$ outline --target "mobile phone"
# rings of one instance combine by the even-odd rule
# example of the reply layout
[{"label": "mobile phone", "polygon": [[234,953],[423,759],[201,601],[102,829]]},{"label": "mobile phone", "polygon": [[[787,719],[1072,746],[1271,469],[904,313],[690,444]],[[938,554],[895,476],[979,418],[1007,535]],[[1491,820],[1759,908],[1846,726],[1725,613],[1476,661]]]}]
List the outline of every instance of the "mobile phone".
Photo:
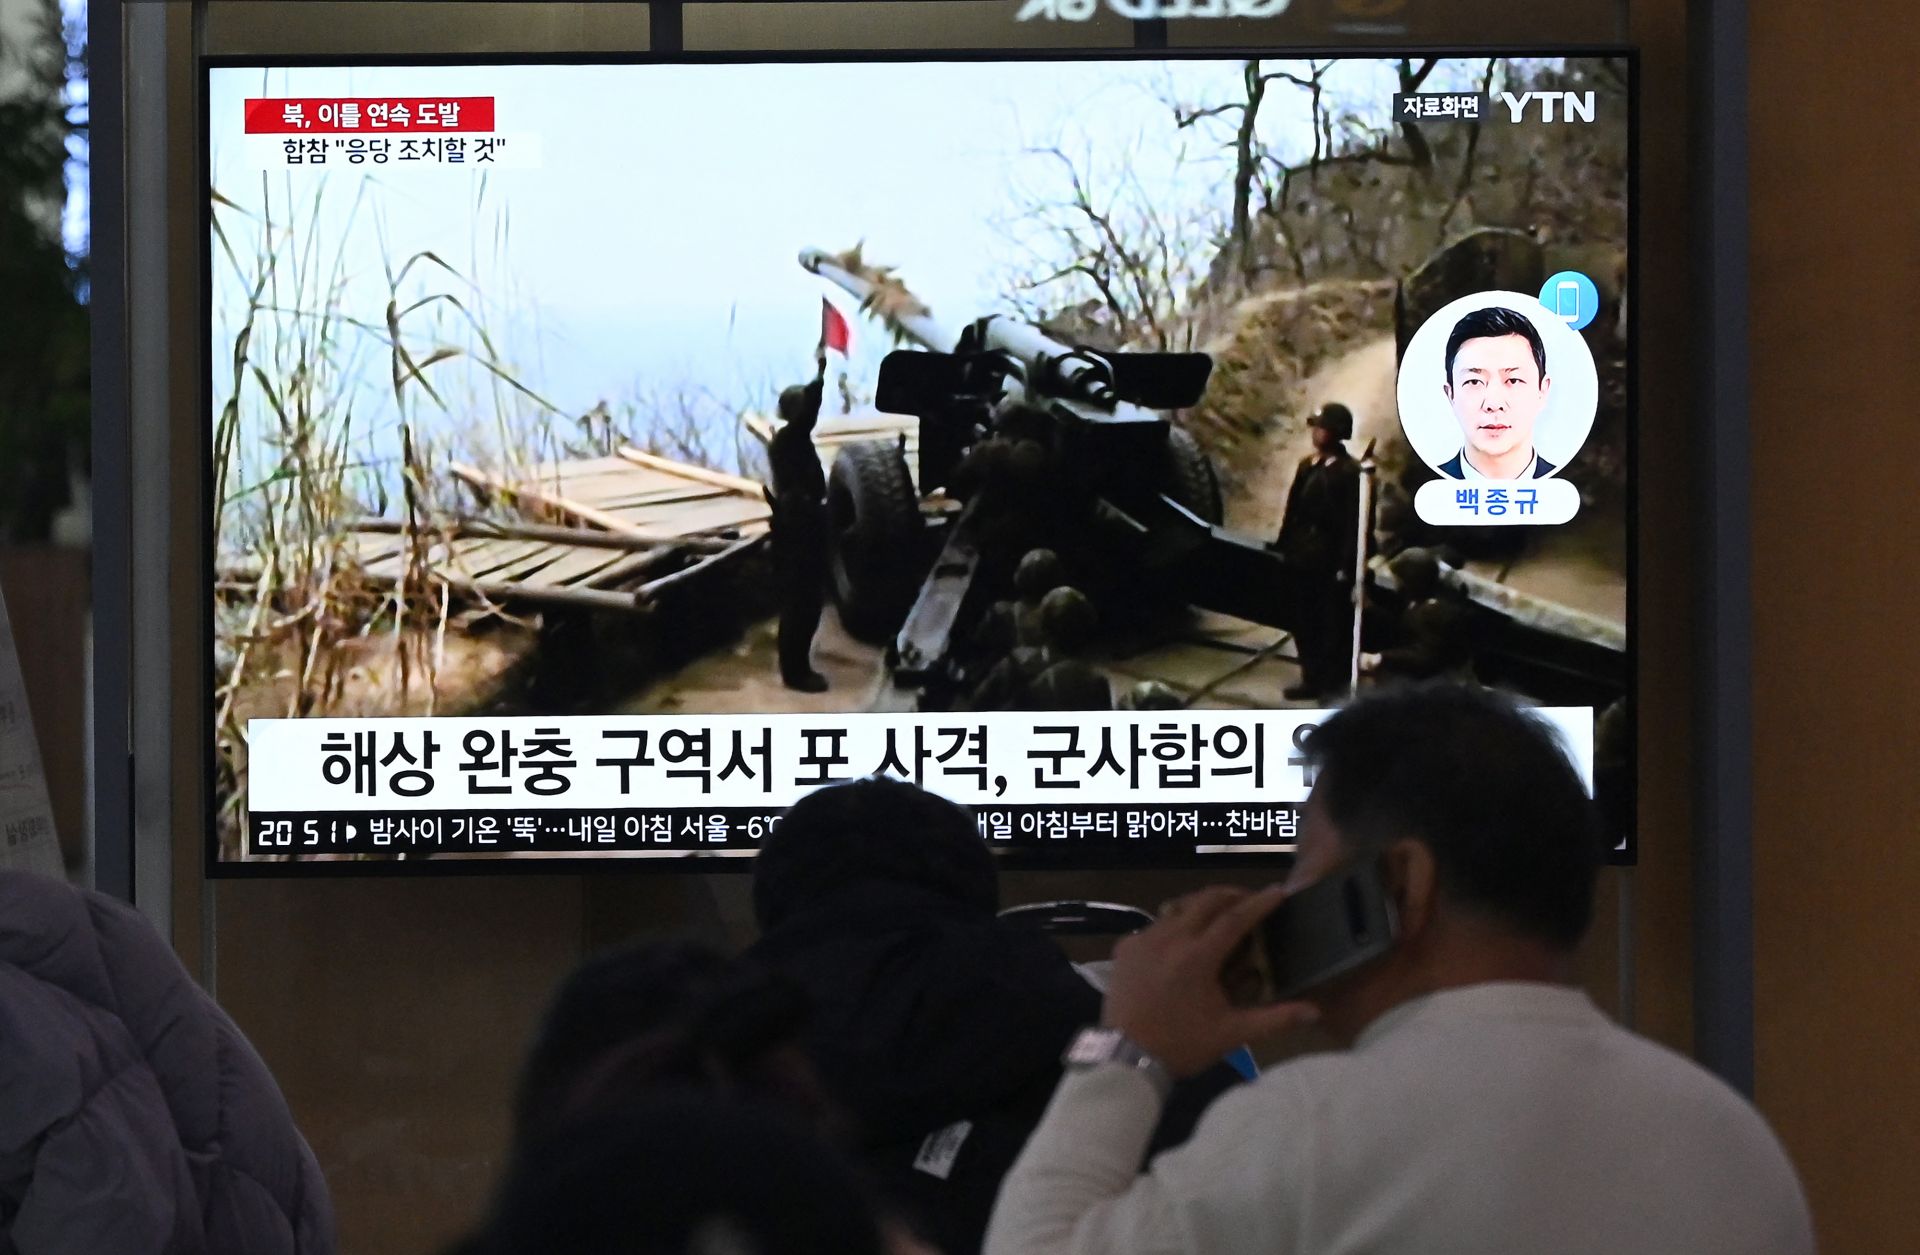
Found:
[{"label": "mobile phone", "polygon": [[1571,323],[1579,321],[1581,315],[1580,302],[1581,293],[1579,283],[1572,281],[1561,281],[1556,287],[1556,312],[1562,319]]},{"label": "mobile phone", "polygon": [[1397,936],[1397,919],[1376,859],[1339,868],[1291,896],[1255,926],[1245,947],[1230,961],[1224,978],[1231,995],[1239,1002],[1278,1002],[1297,997],[1386,953]]}]

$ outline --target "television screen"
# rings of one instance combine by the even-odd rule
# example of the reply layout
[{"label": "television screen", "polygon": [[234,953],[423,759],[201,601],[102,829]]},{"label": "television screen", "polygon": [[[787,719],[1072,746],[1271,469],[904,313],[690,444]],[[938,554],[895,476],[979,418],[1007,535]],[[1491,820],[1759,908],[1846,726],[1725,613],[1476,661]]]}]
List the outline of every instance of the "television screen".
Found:
[{"label": "television screen", "polygon": [[1446,677],[1499,687],[1539,710],[1594,788],[1632,859],[1631,57],[1447,53],[1304,59],[1215,54],[1015,59],[209,64],[205,77],[209,867],[219,873],[554,866],[556,860],[670,867],[739,866],[797,797],[827,782],[890,773],[970,806],[988,846],[1024,866],[1189,865],[1286,857],[1310,786],[1301,738],[1352,692]]}]

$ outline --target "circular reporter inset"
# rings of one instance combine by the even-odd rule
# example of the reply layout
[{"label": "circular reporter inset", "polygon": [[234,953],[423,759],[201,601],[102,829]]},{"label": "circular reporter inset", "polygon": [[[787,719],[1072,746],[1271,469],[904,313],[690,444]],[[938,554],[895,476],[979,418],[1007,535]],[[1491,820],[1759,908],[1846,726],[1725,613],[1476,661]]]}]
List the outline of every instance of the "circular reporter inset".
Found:
[{"label": "circular reporter inset", "polygon": [[[1591,431],[1598,405],[1598,374],[1584,339],[1531,295],[1487,290],[1445,305],[1415,332],[1402,359],[1396,390],[1402,429],[1416,454],[1450,484],[1416,494],[1416,511],[1424,521],[1438,525],[1565,522],[1577,507],[1578,493],[1570,485],[1546,487],[1576,455]],[[1499,500],[1512,507],[1517,489],[1532,488],[1524,514],[1512,508],[1492,517],[1462,512],[1474,489],[1501,489]],[[1448,486],[1461,489],[1458,507],[1437,508],[1441,500],[1456,501]],[[1545,497],[1558,506],[1549,513],[1537,507]]]}]

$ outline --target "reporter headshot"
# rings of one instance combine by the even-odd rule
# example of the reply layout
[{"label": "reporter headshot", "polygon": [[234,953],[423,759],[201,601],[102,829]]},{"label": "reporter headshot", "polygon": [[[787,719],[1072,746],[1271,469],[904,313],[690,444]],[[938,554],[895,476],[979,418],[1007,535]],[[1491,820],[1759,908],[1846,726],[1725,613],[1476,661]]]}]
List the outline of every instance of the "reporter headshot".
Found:
[{"label": "reporter headshot", "polygon": [[1544,340],[1528,316],[1505,306],[1489,306],[1466,313],[1452,328],[1446,344],[1444,391],[1462,432],[1463,448],[1437,468],[1451,479],[1509,480],[1546,478],[1558,468],[1539,455],[1534,445],[1534,429],[1551,391]]}]

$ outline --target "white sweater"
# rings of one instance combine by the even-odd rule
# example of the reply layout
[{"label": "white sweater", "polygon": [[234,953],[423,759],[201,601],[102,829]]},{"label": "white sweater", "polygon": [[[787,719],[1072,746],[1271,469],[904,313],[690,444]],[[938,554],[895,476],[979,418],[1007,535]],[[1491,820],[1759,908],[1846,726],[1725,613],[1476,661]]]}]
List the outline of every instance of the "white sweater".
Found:
[{"label": "white sweater", "polygon": [[1191,1253],[1220,1255],[1807,1255],[1814,1244],[1804,1196],[1783,1150],[1757,1113],[1731,1089],[1690,1061],[1612,1024],[1578,989],[1503,982],[1447,991],[1403,1004],[1371,1026],[1352,1050],[1292,1060],[1218,1100],[1187,1145],[1158,1157],[1144,1176],[1135,1172],[1160,1110],[1147,1078],[1117,1065],[1069,1075],[1000,1192],[985,1255]]}]

